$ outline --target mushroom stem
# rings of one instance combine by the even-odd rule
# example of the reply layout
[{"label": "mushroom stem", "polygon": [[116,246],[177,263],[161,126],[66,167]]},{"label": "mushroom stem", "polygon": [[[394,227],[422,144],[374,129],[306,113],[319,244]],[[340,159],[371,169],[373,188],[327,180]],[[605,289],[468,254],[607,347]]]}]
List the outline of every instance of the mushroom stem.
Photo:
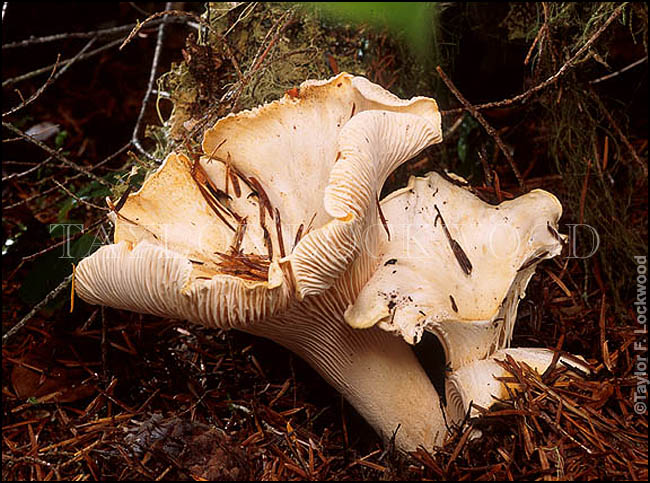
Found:
[{"label": "mushroom stem", "polygon": [[[446,386],[446,396],[450,420],[456,422],[460,421],[467,413],[472,403],[483,408],[488,408],[499,400],[505,400],[510,397],[506,383],[498,379],[511,377],[511,373],[496,361],[504,361],[508,355],[520,363],[524,363],[541,374],[551,365],[554,355],[552,350],[537,348],[515,348],[497,351],[491,358],[476,361],[457,370],[448,378]],[[565,357],[560,357],[557,365],[563,365],[584,373],[589,373],[588,367]],[[478,416],[478,411],[473,407],[469,416]]]},{"label": "mushroom stem", "polygon": [[542,259],[538,258],[530,266],[517,272],[506,297],[492,320],[480,321],[445,320],[431,324],[429,330],[438,337],[444,349],[447,363],[453,371],[479,360],[485,359],[496,352],[509,346],[516,320],[518,303],[525,295],[525,291],[529,281],[535,271],[536,266]]},{"label": "mushroom stem", "polygon": [[499,340],[504,328],[504,317],[499,317],[492,321],[484,321],[466,322],[454,320],[447,320],[433,323],[427,330],[437,336],[444,350],[447,365],[452,370],[456,370],[475,361],[489,357],[496,349],[503,348],[498,346]]},{"label": "mushroom stem", "polygon": [[430,450],[441,444],[447,432],[442,413],[438,394],[407,343],[402,338],[375,327],[364,330],[353,329],[344,321],[343,308],[333,296],[319,299],[308,297],[303,304],[278,317],[247,327],[247,332],[269,338],[297,354],[309,363],[327,382],[344,395],[347,400],[371,425],[386,442],[395,435],[395,446],[404,451],[414,451],[421,445]]}]

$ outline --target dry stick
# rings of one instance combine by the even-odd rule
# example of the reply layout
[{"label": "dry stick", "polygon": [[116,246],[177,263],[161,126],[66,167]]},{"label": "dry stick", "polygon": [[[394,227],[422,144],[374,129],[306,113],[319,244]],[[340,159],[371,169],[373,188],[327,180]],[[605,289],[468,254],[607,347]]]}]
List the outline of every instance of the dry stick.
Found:
[{"label": "dry stick", "polygon": [[388,226],[387,221],[382,211],[379,199],[377,194],[375,195],[376,201],[376,205],[380,219],[385,230],[387,234],[387,238],[389,242],[391,239],[390,232]]},{"label": "dry stick", "polygon": [[312,216],[309,223],[308,224],[306,230],[305,235],[310,232],[311,229],[314,221],[317,215],[317,212],[315,212]]},{"label": "dry stick", "polygon": [[235,196],[238,198],[241,196],[241,188],[238,180],[238,176],[232,169],[232,165],[228,164],[228,170],[231,183],[232,183]]},{"label": "dry stick", "polygon": [[[12,174],[2,178],[3,183],[11,180],[23,177],[40,168],[46,164],[54,159],[51,155],[43,161],[31,167],[25,171],[17,173],[12,173]],[[9,162],[4,161],[5,166]]]},{"label": "dry stick", "polygon": [[478,111],[476,107],[471,105],[463,95],[458,90],[439,65],[436,69],[447,86],[457,98],[465,107],[468,112],[479,121],[486,131],[492,136],[510,164],[512,170],[516,177],[521,188],[525,190],[525,183],[513,159],[505,145],[498,134]]},{"label": "dry stick", "polygon": [[267,210],[271,219],[274,219],[274,213],[269,199],[267,195],[260,182],[254,177],[250,177],[249,181],[254,188],[258,195],[260,201],[260,205]]},{"label": "dry stick", "polygon": [[[57,189],[56,186],[8,206],[2,207],[6,210],[11,209],[39,198],[44,196],[48,194]],[[130,143],[125,145],[117,151],[100,162],[94,166],[90,168],[91,171],[100,167],[113,159],[124,152],[130,145]],[[74,180],[80,177],[84,173],[81,173],[65,179],[64,182],[69,182]]]},{"label": "dry stick", "polygon": [[71,59],[59,72],[54,75],[60,59],[60,53],[57,57],[57,60],[50,76],[43,86],[26,101],[23,102],[2,115],[3,119],[6,116],[14,113],[28,105],[41,95],[44,90],[68,70],[68,68],[81,58],[86,51],[92,46],[96,39],[97,38],[91,38],[76,56]]},{"label": "dry stick", "polygon": [[440,219],[443,230],[447,238],[451,248],[461,268],[466,275],[470,275],[473,269],[473,267],[465,252],[460,245],[451,235],[437,205],[434,204],[434,207],[437,212],[437,216],[434,220],[434,226],[436,226],[438,218]]},{"label": "dry stick", "polygon": [[[131,141],[138,151],[148,158],[160,163],[160,159],[159,161],[143,149],[138,139],[138,134],[146,109],[148,106],[156,75],[159,60],[162,49],[164,34],[164,29],[167,19],[167,13],[163,17],[162,22],[158,27],[158,34],[151,67],[149,80],[142,104],[133,132]],[[141,26],[135,29],[119,48],[121,49],[139,29]],[[171,2],[167,2],[165,8],[166,11],[170,10]]]},{"label": "dry stick", "polygon": [[304,230],[304,225],[302,222],[296,233],[294,241],[294,249],[301,239],[303,230]]},{"label": "dry stick", "polygon": [[[251,67],[246,74],[247,78],[253,70],[261,63],[260,56],[262,56],[263,48],[273,31],[281,31],[280,27],[279,27],[289,14],[290,13],[286,13],[280,17],[267,33],[256,53],[251,65]],[[269,49],[268,46],[265,51],[265,55],[268,53]],[[267,45],[271,45],[274,43],[273,40]]]},{"label": "dry stick", "polygon": [[281,257],[284,258],[286,255],[283,237],[281,220],[280,213],[277,207],[275,209],[275,216],[276,230],[280,252]]},{"label": "dry stick", "polygon": [[[251,77],[261,68],[262,63],[279,39],[280,36],[288,26],[292,23],[291,12],[280,17],[267,33],[251,64],[251,67],[237,83],[222,96],[220,103],[231,97],[235,98],[232,103],[234,110],[246,84],[250,81]],[[267,39],[275,29],[276,33],[263,51],[261,50]],[[280,25],[288,17],[287,21]]]},{"label": "dry stick", "polygon": [[114,208],[114,211],[117,213],[122,209],[126,202],[128,198],[130,193],[133,189],[133,185],[129,185],[120,198]]},{"label": "dry stick", "polygon": [[539,30],[532,44],[524,61],[524,65],[528,65],[529,62],[535,47],[539,41],[540,43],[540,53],[541,51],[541,39],[544,33],[548,27],[547,21],[545,21],[545,22]]},{"label": "dry stick", "polygon": [[110,211],[108,208],[96,205],[92,203],[86,201],[80,198],[69,190],[62,184],[53,178],[52,181],[67,194],[73,198],[77,201],[94,209],[97,209],[103,211]]},{"label": "dry stick", "polygon": [[[18,92],[21,97],[22,102],[18,105],[6,112],[2,114],[3,118],[21,109],[28,105],[41,95],[44,90],[49,86],[58,67],[60,59],[60,54],[57,54],[57,58],[50,74],[50,75],[44,84],[43,84],[26,102],[19,90]],[[68,64],[67,67],[72,64]]]},{"label": "dry stick", "polygon": [[[600,36],[606,29],[617,17],[621,15],[623,9],[628,3],[623,3],[617,8],[596,32],[592,36],[569,60],[565,62],[559,70],[545,81],[519,95],[512,98],[500,101],[491,102],[474,106],[472,107],[477,110],[481,110],[491,108],[504,107],[525,100],[533,94],[543,89],[549,85],[557,81],[560,77],[571,69],[579,58]],[[465,108],[459,108],[440,112],[444,115],[461,113]]]},{"label": "dry stick", "polygon": [[490,185],[493,184],[493,178],[487,159],[484,146],[478,151],[478,156],[480,160],[483,167],[486,183]]},{"label": "dry stick", "polygon": [[62,240],[48,247],[30,255],[25,256],[21,259],[21,263],[31,260],[51,251],[56,248],[65,244],[83,235],[87,232],[102,224],[107,221],[103,218],[90,225],[86,228],[82,228],[82,230],[76,234]]},{"label": "dry stick", "polygon": [[244,217],[239,223],[235,236],[235,240],[234,241],[231,250],[233,254],[237,254],[240,252],[243,239],[247,226],[247,217]]},{"label": "dry stick", "polygon": [[101,320],[101,348],[102,370],[102,379],[105,384],[108,380],[108,353],[110,344],[107,338],[108,333],[108,329],[106,321],[105,312],[105,306],[102,305],[100,308]]},{"label": "dry stick", "polygon": [[40,302],[27,314],[2,337],[2,345],[4,346],[7,341],[11,337],[23,327],[40,309],[56,297],[72,280],[72,274],[70,274]]},{"label": "dry stick", "polygon": [[628,70],[629,70],[643,63],[649,61],[647,56],[636,61],[617,71],[601,77],[588,82],[593,85],[612,78],[617,76]]},{"label": "dry stick", "polygon": [[544,50],[544,39],[548,32],[548,5],[546,2],[542,2],[542,6],[544,10],[544,24],[540,27],[539,31],[535,37],[535,39],[529,49],[525,59],[524,60],[524,65],[528,65],[528,63],[533,54],[536,45],[539,43],[538,52],[537,56],[541,57]]},{"label": "dry stick", "polygon": [[[21,81],[29,79],[49,71],[55,66],[52,64],[39,69],[38,69],[16,77],[8,79],[2,82],[2,87],[6,87]],[[77,58],[74,58],[75,61],[86,59],[111,48],[117,45],[122,39],[117,39],[82,55]],[[69,59],[59,63],[60,66],[64,66],[73,61],[73,59]]]},{"label": "dry stick", "polygon": [[277,42],[280,36],[284,31],[291,23],[291,17],[289,14],[289,19],[282,25],[278,29],[274,37],[269,43],[267,47],[262,54],[256,61],[253,65],[252,69],[251,69],[250,73],[254,73],[258,69],[265,58]]},{"label": "dry stick", "polygon": [[[238,223],[241,221],[242,217],[231,208],[229,208],[226,204],[219,201],[219,193],[224,194],[224,192],[217,188],[200,164],[199,161],[195,161],[190,171],[192,176],[204,197],[207,196],[206,200],[213,209],[218,208],[225,214],[230,216],[235,219]],[[217,214],[226,224],[230,226],[228,222],[217,213]],[[215,203],[213,207],[211,203]]]},{"label": "dry stick", "polygon": [[195,179],[200,192],[208,205],[221,221],[229,228],[234,232],[238,231],[226,220],[226,219],[220,210],[224,210],[226,214],[229,212],[223,209],[222,205],[218,201],[216,197],[210,193],[210,191],[201,184]]},{"label": "dry stick", "polygon": [[44,143],[18,129],[11,124],[3,121],[2,126],[19,135],[19,136],[44,150],[51,155],[68,166],[84,174],[94,180],[105,186],[112,187],[110,183],[87,170],[87,169],[71,161],[62,154],[53,149]]},{"label": "dry stick", "polygon": [[[61,40],[75,39],[94,38],[116,34],[131,30],[137,25],[135,23],[126,25],[93,31],[87,32],[72,32],[40,37],[31,37],[31,38],[2,45],[2,50],[29,46],[39,44],[54,42]],[[162,22],[162,20],[158,20],[151,22],[157,24]]]},{"label": "dry stick", "polygon": [[596,102],[598,106],[603,113],[607,118],[609,122],[616,132],[619,137],[625,145],[630,152],[632,156],[637,163],[642,169],[646,178],[647,178],[648,174],[648,169],[645,163],[639,156],[629,141],[613,118],[609,112],[592,89],[589,89],[589,94]]},{"label": "dry stick", "polygon": [[167,23],[167,19],[168,15],[189,17],[193,19],[198,23],[211,30],[211,28],[207,21],[191,12],[170,9],[172,2],[167,2],[165,6],[165,10],[151,15],[142,22],[138,22],[131,32],[119,47],[121,51],[147,23],[149,23],[162,16],[163,18],[161,22],[163,24]]},{"label": "dry stick", "polygon": [[224,179],[225,185],[225,193],[228,198],[229,196],[229,191],[230,171],[230,156],[228,152],[227,162],[226,162]]}]

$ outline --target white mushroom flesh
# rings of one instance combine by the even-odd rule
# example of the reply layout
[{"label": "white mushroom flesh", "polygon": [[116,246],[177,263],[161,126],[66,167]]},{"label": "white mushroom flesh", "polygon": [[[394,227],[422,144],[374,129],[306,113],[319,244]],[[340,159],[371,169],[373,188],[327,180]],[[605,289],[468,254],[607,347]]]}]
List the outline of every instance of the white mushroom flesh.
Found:
[{"label": "white mushroom flesh", "polygon": [[273,339],[303,357],[359,411],[385,440],[393,437],[401,450],[441,445],[447,431],[437,390],[411,349],[426,329],[439,337],[459,387],[453,398],[462,408],[468,397],[460,390],[475,380],[469,367],[505,348],[510,341],[518,303],[539,261],[559,254],[562,244],[556,229],[562,208],[554,196],[540,189],[494,207],[434,173],[422,178],[411,178],[407,187],[392,194],[379,204],[378,197],[385,179],[398,166],[442,138],[440,113],[434,100],[421,97],[403,100],[365,79],[343,74],[328,80],[303,82],[297,95],[289,95],[268,105],[224,117],[205,133],[202,156],[193,159],[173,153],[117,213],[111,213],[115,226],[114,243],[103,247],[80,263],[76,272],[78,296],[91,303],[196,322],[211,327],[235,328]]}]

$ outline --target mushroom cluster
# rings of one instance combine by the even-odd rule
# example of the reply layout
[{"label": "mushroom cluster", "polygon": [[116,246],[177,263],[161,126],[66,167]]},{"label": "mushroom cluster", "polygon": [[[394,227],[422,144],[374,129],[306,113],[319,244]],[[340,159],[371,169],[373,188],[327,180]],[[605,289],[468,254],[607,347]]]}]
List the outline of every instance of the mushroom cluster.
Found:
[{"label": "mushroom cluster", "polygon": [[[449,426],[463,417],[473,402],[487,408],[497,398],[507,398],[507,390],[498,379],[505,371],[497,361],[509,356],[542,371],[553,362],[553,352],[543,349],[509,349],[517,307],[538,262],[560,254],[563,238],[556,230],[562,207],[554,195],[539,189],[495,206],[479,200],[459,179],[434,173],[410,179],[407,186],[378,201],[381,189],[390,172],[425,148],[442,140],[441,117],[435,101],[421,96],[404,101],[366,79],[344,73],[325,81],[308,81],[273,103],[224,117],[205,133],[200,158],[174,152],[111,217],[115,225],[114,241],[81,262],[76,271],[77,294],[89,303],[190,321],[210,327],[233,328],[271,339],[300,355],[337,389],[385,439],[394,437],[400,449],[431,448],[442,443]],[[445,366],[452,370],[441,394],[431,374],[445,374]],[[432,337],[441,342],[436,346],[422,343]],[[426,353],[437,348],[445,357]]]}]

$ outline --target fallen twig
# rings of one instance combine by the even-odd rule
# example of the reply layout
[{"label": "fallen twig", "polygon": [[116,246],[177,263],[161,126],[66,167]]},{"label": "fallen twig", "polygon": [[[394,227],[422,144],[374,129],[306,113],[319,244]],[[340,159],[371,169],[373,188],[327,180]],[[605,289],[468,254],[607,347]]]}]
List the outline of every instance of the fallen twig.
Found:
[{"label": "fallen twig", "polygon": [[31,311],[22,318],[22,319],[3,335],[2,340],[3,347],[7,341],[16,333],[43,307],[52,300],[64,289],[71,283],[72,278],[72,274],[70,274],[54,289],[50,292],[47,295],[42,301],[35,305]]},{"label": "fallen twig", "polygon": [[[588,50],[613,21],[620,16],[627,3],[624,3],[619,6],[583,46],[568,60],[567,60],[557,72],[541,83],[514,97],[508,99],[481,104],[472,107],[475,109],[481,110],[508,106],[515,103],[524,101],[537,92],[556,82],[558,79],[572,68],[583,53]],[[462,112],[463,108],[459,108],[440,112],[444,115],[455,114]]]},{"label": "fallen twig", "polygon": [[[65,66],[73,62],[86,59],[111,48],[117,45],[122,40],[117,39],[82,55],[78,55],[73,58],[65,60],[59,63],[60,66]],[[13,78],[8,79],[2,82],[2,87],[6,87],[25,80],[32,78],[49,71],[55,66],[55,64],[51,64],[44,67]]]},{"label": "fallen twig", "polygon": [[70,167],[78,171],[105,186],[111,187],[111,184],[105,180],[92,173],[87,169],[71,161],[65,156],[59,152],[53,149],[44,143],[25,133],[11,124],[3,121],[2,126],[17,134],[24,139],[39,147],[47,152],[52,156]]},{"label": "fallen twig", "polygon": [[476,107],[470,104],[467,100],[458,90],[439,65],[436,69],[447,86],[457,98],[465,107],[465,108],[472,116],[476,118],[495,141],[507,159],[515,176],[516,177],[521,188],[525,190],[525,183],[510,153],[498,134],[478,111]]},{"label": "fallen twig", "polygon": [[591,88],[589,90],[589,94],[597,104],[601,111],[607,118],[610,124],[616,132],[619,137],[630,153],[635,161],[642,169],[645,177],[647,178],[648,174],[648,169],[646,164],[640,157],[632,145],[614,119],[607,108],[602,103],[602,102]]},{"label": "fallen twig", "polygon": [[[143,155],[150,159],[160,162],[146,151],[139,142],[138,135],[145,111],[148,106],[153,87],[155,80],[164,37],[164,29],[169,10],[170,12],[171,2],[167,2],[165,8],[165,12],[160,12],[163,17],[162,23],[158,27],[157,39],[148,82],[146,91],[142,101],[141,107],[133,132],[131,142]],[[135,35],[142,25],[138,25],[120,47],[120,49]]]}]

